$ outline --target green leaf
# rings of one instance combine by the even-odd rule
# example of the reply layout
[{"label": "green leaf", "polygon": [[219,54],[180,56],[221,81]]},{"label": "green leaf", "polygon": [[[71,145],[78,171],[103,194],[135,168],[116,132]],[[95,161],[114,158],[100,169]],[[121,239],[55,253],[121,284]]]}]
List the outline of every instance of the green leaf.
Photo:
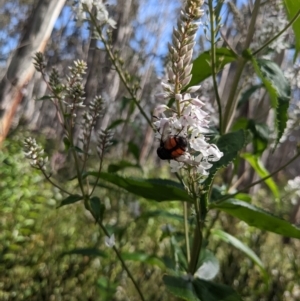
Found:
[{"label": "green leaf", "polygon": [[300,238],[300,228],[299,228],[280,218],[275,216],[268,212],[260,208],[246,202],[234,199],[229,199],[219,203],[217,202],[210,203],[210,209],[218,209],[227,213],[245,222],[249,225],[263,230],[279,234],[287,237]]},{"label": "green leaf", "polygon": [[37,99],[36,100],[36,101],[51,100],[55,98],[54,96],[50,95],[45,95]]},{"label": "green leaf", "polygon": [[250,119],[248,122],[247,129],[249,129],[253,135],[253,139],[252,144],[253,142],[254,153],[257,154],[261,155],[268,145],[269,135],[269,128],[266,124],[262,123],[259,123],[254,120]]},{"label": "green leaf", "polygon": [[112,283],[108,278],[104,277],[100,277],[97,281],[97,286],[100,291],[101,299],[104,300],[113,300],[116,292],[117,291],[118,283]]},{"label": "green leaf", "polygon": [[223,157],[218,161],[213,163],[213,165],[210,170],[210,173],[207,179],[205,180],[204,185],[207,187],[211,185],[213,177],[220,168],[225,167],[237,157],[239,151],[245,146],[246,142],[246,133],[243,129],[238,131],[226,134],[220,137],[216,144],[217,144],[219,150],[223,152]]},{"label": "green leaf", "polygon": [[84,198],[80,195],[76,194],[77,195],[71,195],[64,199],[57,208],[67,205],[75,203],[83,199]]},{"label": "green leaf", "polygon": [[255,70],[257,74],[260,78],[269,94],[271,102],[272,107],[276,110],[276,117],[277,137],[276,141],[278,143],[283,134],[286,127],[288,116],[288,109],[291,96],[291,89],[290,85],[288,81],[284,76],[282,71],[277,64],[272,61],[263,59],[256,60],[252,56],[251,60]]},{"label": "green leaf", "polygon": [[153,211],[147,211],[143,212],[139,218],[146,219],[152,218],[153,217],[158,218],[156,217],[168,218],[182,222],[183,222],[183,216],[178,214],[171,213],[163,210],[157,210]]},{"label": "green leaf", "polygon": [[249,203],[252,201],[252,197],[248,194],[244,193],[239,193],[235,195],[235,199],[241,200]]},{"label": "green leaf", "polygon": [[[287,11],[288,20],[291,21],[296,14],[297,13],[299,12],[300,8],[300,2],[297,0],[284,0],[285,7]],[[295,46],[296,52],[295,50],[294,60],[295,60],[300,50],[300,18],[299,15],[297,19],[292,25],[295,36]]]},{"label": "green leaf", "polygon": [[66,136],[65,138],[64,136],[63,141],[65,148],[65,150],[68,151],[71,145],[71,144],[68,138]]},{"label": "green leaf", "polygon": [[[241,157],[245,159],[252,167],[261,178],[263,178],[269,175],[269,173],[258,156],[257,155],[253,155],[249,153],[243,153],[245,154],[241,154]],[[272,178],[268,178],[268,179],[264,181],[268,187],[269,187],[273,194],[276,199],[280,198],[279,197],[279,192],[278,188],[276,184],[273,180]]]},{"label": "green leaf", "polygon": [[193,282],[194,287],[197,295],[201,301],[242,301],[241,297],[230,287],[225,285],[215,283],[199,279],[195,279]]},{"label": "green leaf", "polygon": [[[188,87],[199,84],[201,82],[205,79],[212,75],[211,64],[211,51],[206,51],[202,53],[193,61],[193,66],[191,71],[192,77],[191,81],[188,86]],[[229,49],[225,48],[220,48],[216,49],[216,68],[217,72],[224,68],[225,65],[234,61],[238,58],[237,57],[235,53]]]},{"label": "green leaf", "polygon": [[122,253],[122,258],[127,261],[134,261],[146,263],[150,265],[157,266],[162,269],[165,269],[165,265],[163,261],[157,257],[155,256],[151,256],[145,253],[141,252],[134,252],[132,253]]},{"label": "green leaf", "polygon": [[200,260],[200,266],[198,270],[196,271],[195,276],[201,279],[210,280],[211,280],[216,277],[220,269],[218,260],[212,252],[206,249],[202,249],[201,251]]},{"label": "green leaf", "polygon": [[107,127],[107,131],[108,130],[112,129],[125,122],[126,121],[122,119],[118,119],[114,121]]},{"label": "green leaf", "polygon": [[239,101],[238,102],[238,108],[239,108],[245,103],[249,100],[250,97],[256,90],[261,88],[263,86],[260,84],[252,86],[250,88],[243,92]]},{"label": "green leaf", "polygon": [[248,130],[251,132],[252,136],[252,141],[254,149],[254,153],[260,154],[265,150],[268,145],[269,135],[269,128],[266,124],[262,123],[259,123],[252,119],[243,118],[239,118],[235,123],[232,128],[235,130],[241,129]]},{"label": "green leaf", "polygon": [[159,202],[164,201],[174,201],[176,200],[189,202],[193,202],[192,198],[188,194],[184,189],[182,185],[176,182],[170,180],[162,179],[143,179],[122,177],[116,174],[104,173],[91,172],[86,174],[87,175],[96,176],[94,177],[100,176],[101,179],[116,185],[121,188],[125,189],[127,191],[144,198],[154,200]]},{"label": "green leaf", "polygon": [[278,94],[276,88],[268,78],[267,76],[268,72],[268,70],[267,68],[263,68],[262,70],[263,62],[267,60],[257,60],[253,57],[251,57],[251,61],[255,71],[257,75],[261,80],[266,89],[269,94],[271,102],[271,106],[275,109],[278,105]]},{"label": "green leaf", "polygon": [[168,290],[173,294],[178,297],[188,301],[242,301],[241,297],[231,288],[227,286],[199,279],[192,279],[180,277],[166,275],[162,278]]},{"label": "green leaf", "polygon": [[168,275],[164,275],[163,277],[163,281],[167,288],[171,293],[177,297],[184,299],[182,300],[193,301],[201,301],[196,295],[196,294],[193,287],[193,283],[190,281],[181,277],[170,276]]},{"label": "green leaf", "polygon": [[225,242],[230,244],[241,251],[253,261],[260,269],[262,273],[266,280],[268,279],[268,275],[260,258],[256,255],[252,249],[251,249],[237,238],[221,230],[217,229],[212,229],[211,232],[214,236],[224,241]]},{"label": "green leaf", "polygon": [[106,253],[95,248],[78,248],[68,251],[64,252],[59,256],[71,255],[73,254],[87,256],[94,256],[107,257],[107,255]]},{"label": "green leaf", "polygon": [[108,172],[110,173],[114,173],[118,171],[123,170],[127,168],[137,168],[141,169],[141,166],[136,164],[132,164],[131,162],[123,160],[120,161],[114,164],[110,164],[108,167]]},{"label": "green leaf", "polygon": [[104,204],[102,204],[99,198],[95,196],[89,199],[93,215],[96,221],[96,222],[103,219],[103,215],[104,215],[105,208]]},{"label": "green leaf", "polygon": [[84,152],[82,149],[76,146],[74,146],[74,150],[79,153],[83,154]]},{"label": "green leaf", "polygon": [[121,112],[123,111],[126,106],[132,102],[132,98],[128,98],[124,96],[123,96],[121,100]]},{"label": "green leaf", "polygon": [[137,162],[138,160],[139,162],[140,151],[139,147],[134,143],[133,142],[129,142],[128,145],[128,149],[133,155]]}]

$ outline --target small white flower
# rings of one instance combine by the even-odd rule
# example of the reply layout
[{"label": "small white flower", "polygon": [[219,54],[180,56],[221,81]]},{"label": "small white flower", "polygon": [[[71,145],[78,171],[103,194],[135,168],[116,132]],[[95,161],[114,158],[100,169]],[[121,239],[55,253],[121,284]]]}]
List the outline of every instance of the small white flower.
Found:
[{"label": "small white flower", "polygon": [[171,160],[170,163],[171,172],[174,173],[178,172],[184,165],[184,163],[183,162],[179,162],[175,160]]},{"label": "small white flower", "polygon": [[157,106],[154,110],[153,115],[155,116],[161,114],[165,111],[169,109],[168,106],[164,105],[161,105]]},{"label": "small white flower", "polygon": [[115,237],[113,233],[110,237],[106,236],[105,237],[105,245],[110,248],[113,248],[111,247],[115,246]]},{"label": "small white flower", "polygon": [[197,91],[201,88],[201,85],[196,85],[198,86],[192,86],[187,89],[187,93],[193,93]]}]

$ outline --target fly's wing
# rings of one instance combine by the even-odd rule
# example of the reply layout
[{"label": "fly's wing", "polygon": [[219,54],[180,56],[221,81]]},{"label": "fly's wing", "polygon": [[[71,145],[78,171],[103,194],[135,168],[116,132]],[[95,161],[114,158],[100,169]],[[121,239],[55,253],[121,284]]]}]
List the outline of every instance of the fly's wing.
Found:
[{"label": "fly's wing", "polygon": [[170,124],[168,120],[168,119],[163,120],[162,118],[160,126],[161,139],[164,143],[167,140],[170,134]]}]

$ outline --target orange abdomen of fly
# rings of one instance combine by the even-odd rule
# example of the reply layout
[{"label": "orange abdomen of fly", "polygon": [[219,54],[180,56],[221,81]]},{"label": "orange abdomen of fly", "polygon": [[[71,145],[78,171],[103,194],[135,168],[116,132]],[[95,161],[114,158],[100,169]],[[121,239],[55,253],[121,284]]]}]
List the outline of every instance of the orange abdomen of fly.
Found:
[{"label": "orange abdomen of fly", "polygon": [[179,136],[170,136],[163,142],[162,140],[160,146],[157,151],[158,156],[162,159],[164,160],[169,159],[175,159],[184,154],[186,150],[187,146],[187,140],[185,137]]}]

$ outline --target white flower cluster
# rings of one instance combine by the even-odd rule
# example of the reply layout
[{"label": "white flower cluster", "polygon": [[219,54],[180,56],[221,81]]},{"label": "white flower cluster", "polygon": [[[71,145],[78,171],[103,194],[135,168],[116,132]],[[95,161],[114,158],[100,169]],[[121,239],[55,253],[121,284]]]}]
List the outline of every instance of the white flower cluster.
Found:
[{"label": "white flower cluster", "polygon": [[88,17],[87,11],[91,12],[93,7],[97,8],[96,9],[96,16],[95,14],[96,19],[101,23],[99,24],[106,24],[113,28],[116,28],[116,21],[109,17],[109,14],[105,5],[101,0],[80,0],[79,3],[78,10],[76,13],[79,21],[85,20],[90,18]]},{"label": "white flower cluster", "polygon": [[[161,105],[156,108],[154,112],[154,115],[158,120],[153,123],[157,131],[156,134],[156,138],[163,141],[169,137],[185,137],[188,143],[186,150],[183,154],[170,162],[171,171],[176,172],[182,168],[195,168],[198,174],[205,176],[208,175],[208,171],[212,166],[211,162],[218,161],[223,155],[216,145],[208,143],[205,134],[209,133],[208,125],[209,123],[209,115],[202,108],[204,104],[197,97],[193,98],[189,92],[195,92],[200,86],[193,87],[190,87],[185,94],[176,94],[175,99],[180,103],[180,115],[165,105]],[[168,90],[169,88],[165,83],[163,87]],[[165,113],[169,115],[171,117],[166,117]]]},{"label": "white flower cluster", "polygon": [[297,204],[299,199],[300,199],[300,188],[299,190],[300,184],[300,176],[298,176],[293,179],[289,180],[288,179],[287,187],[286,185],[285,189],[287,192],[292,204],[295,205]]}]

